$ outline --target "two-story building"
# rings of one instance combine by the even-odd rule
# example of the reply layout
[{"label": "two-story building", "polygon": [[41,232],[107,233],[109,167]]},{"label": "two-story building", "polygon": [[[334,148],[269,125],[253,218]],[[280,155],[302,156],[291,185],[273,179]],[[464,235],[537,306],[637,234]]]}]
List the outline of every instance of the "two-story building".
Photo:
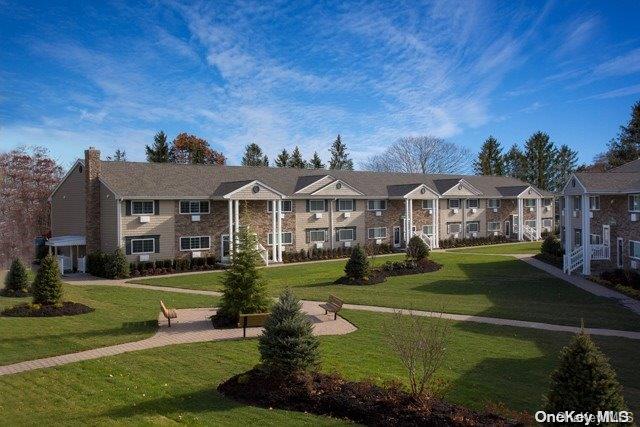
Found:
[{"label": "two-story building", "polygon": [[364,245],[388,244],[400,250],[413,235],[418,235],[432,248],[437,248],[441,239],[482,237],[504,235],[514,240],[539,239],[543,230],[553,230],[554,218],[553,196],[514,178],[493,176],[436,175],[330,170],[102,161],[98,150],[88,149],[83,160],[77,161],[51,195],[51,218],[52,238],[47,242],[65,262],[65,269],[82,269],[84,255],[96,250],[109,251],[122,247],[131,261],[213,256],[223,261],[228,260],[238,228],[245,225],[257,235],[264,262],[282,262],[282,252],[303,249],[349,247],[357,244]]}]

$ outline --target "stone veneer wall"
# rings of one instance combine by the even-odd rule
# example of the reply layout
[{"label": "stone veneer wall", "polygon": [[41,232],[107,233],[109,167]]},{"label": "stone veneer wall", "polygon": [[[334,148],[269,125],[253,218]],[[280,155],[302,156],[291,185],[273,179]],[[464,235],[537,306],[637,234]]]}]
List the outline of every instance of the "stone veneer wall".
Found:
[{"label": "stone veneer wall", "polygon": [[228,226],[227,215],[228,203],[221,201],[210,201],[210,214],[200,214],[200,221],[191,221],[191,214],[180,214],[180,200],[174,201],[175,243],[175,258],[191,258],[191,251],[182,251],[180,248],[180,237],[195,236],[210,236],[210,250],[200,250],[202,257],[211,256],[220,257],[221,234],[228,234]]},{"label": "stone veneer wall", "polygon": [[[251,231],[257,234],[259,242],[267,249],[271,252],[271,247],[268,243],[268,234],[273,232],[272,213],[267,211],[268,205],[268,201],[264,200],[256,200],[252,201],[239,201],[240,213],[240,225],[248,225]],[[293,212],[284,214],[282,221],[282,232],[291,232],[293,235],[293,244],[289,245],[283,245],[284,251],[291,251],[296,249],[295,214],[296,204],[292,202],[292,208]],[[225,215],[225,221],[228,228],[227,215]]]},{"label": "stone veneer wall", "polygon": [[630,214],[628,210],[628,195],[609,195],[605,196],[600,196],[600,211],[593,211],[593,217],[590,221],[591,234],[597,234],[602,236],[603,230],[602,226],[610,223],[613,218],[615,225],[610,225],[610,260],[592,261],[592,270],[598,270],[616,268],[617,260],[617,238],[624,238],[622,255],[623,261],[623,268],[630,268],[629,245],[629,240],[640,240],[640,221],[632,222],[630,219]]},{"label": "stone veneer wall", "polygon": [[86,223],[86,252],[91,253],[101,249],[101,231],[100,190],[100,184],[99,177],[101,169],[100,155],[100,151],[92,148],[85,150],[85,201]]},{"label": "stone veneer wall", "polygon": [[387,227],[387,238],[381,239],[383,243],[389,244],[393,244],[393,227],[397,226],[402,227],[403,223],[402,217],[405,212],[405,204],[404,200],[392,200],[387,200],[387,209],[382,211],[382,216],[376,216],[376,212],[374,211],[365,210],[365,235],[367,243],[365,244],[373,244],[376,242],[368,238],[368,228]]}]

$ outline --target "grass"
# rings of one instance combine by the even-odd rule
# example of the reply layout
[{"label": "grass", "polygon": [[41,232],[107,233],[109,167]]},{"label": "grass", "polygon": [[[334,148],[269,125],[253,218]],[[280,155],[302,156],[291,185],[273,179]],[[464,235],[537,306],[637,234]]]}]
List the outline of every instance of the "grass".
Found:
[{"label": "grass", "polygon": [[449,249],[448,252],[463,252],[468,253],[491,254],[530,254],[539,253],[542,242],[524,242],[522,243],[514,243],[493,245],[481,246],[465,248]]},{"label": "grass", "polygon": [[[263,270],[269,294],[276,297],[285,287],[292,287],[298,296],[303,299],[324,300],[332,293],[349,303],[440,311],[578,326],[584,318],[585,326],[629,330],[640,330],[639,317],[611,301],[588,293],[512,257],[465,254],[446,252],[433,252],[431,258],[443,264],[443,268],[436,272],[410,276],[392,277],[382,284],[358,287],[332,284],[343,272],[345,260],[267,268]],[[134,280],[138,283],[196,289],[221,290],[223,272],[211,272],[200,274]],[[378,258],[375,263],[381,263],[391,259],[400,259],[402,255]]]},{"label": "grass", "polygon": [[[258,362],[257,340],[238,340],[183,345],[131,353],[39,371],[0,377],[0,413],[14,425],[55,424],[86,424],[90,419],[92,424],[171,424],[175,422],[194,424],[243,425],[307,424],[330,425],[342,424],[339,420],[293,412],[263,409],[239,404],[224,398],[215,390],[218,384],[233,375],[247,370]],[[450,385],[446,396],[448,400],[480,409],[490,402],[501,402],[513,409],[532,412],[539,409],[548,384],[548,376],[556,364],[559,350],[571,339],[571,334],[467,323],[452,322],[452,333],[444,365],[437,374]],[[391,380],[404,380],[404,371],[386,341],[383,332],[384,320],[390,315],[350,311],[345,311],[345,316],[359,327],[358,331],[345,336],[321,337],[321,347],[324,371],[337,371],[352,379],[370,378],[379,383]],[[634,361],[640,359],[640,347],[636,341],[598,336],[596,342],[610,358],[625,388],[625,397],[631,410],[640,408],[640,374]]]},{"label": "grass", "polygon": [[[0,316],[0,366],[26,360],[68,353],[147,338],[153,334],[157,328],[156,320],[159,310],[159,300],[163,299],[169,306],[180,308],[213,306],[216,302],[215,298],[204,296],[101,286],[91,286],[83,287],[64,285],[64,299],[85,304],[95,308],[94,312],[82,315],[44,318],[20,318]],[[21,303],[29,302],[30,298],[12,298],[0,297],[0,310]]]}]

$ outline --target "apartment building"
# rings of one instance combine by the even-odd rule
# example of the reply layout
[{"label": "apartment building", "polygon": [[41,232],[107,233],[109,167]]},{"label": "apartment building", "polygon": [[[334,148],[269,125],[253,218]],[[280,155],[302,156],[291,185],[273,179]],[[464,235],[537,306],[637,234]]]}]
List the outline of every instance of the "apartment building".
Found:
[{"label": "apartment building", "polygon": [[515,240],[537,240],[544,229],[553,230],[554,206],[553,195],[513,178],[488,176],[435,175],[351,171],[202,165],[168,164],[102,161],[98,150],[89,148],[82,159],[77,161],[50,196],[52,237],[47,243],[60,256],[66,270],[83,268],[85,254],[96,250],[109,251],[122,247],[131,261],[213,256],[226,261],[240,226],[246,226],[257,235],[264,262],[282,262],[282,252],[316,248],[334,248],[342,246],[388,244],[401,250],[412,236],[418,235],[432,248],[437,248],[441,239],[503,235]]}]

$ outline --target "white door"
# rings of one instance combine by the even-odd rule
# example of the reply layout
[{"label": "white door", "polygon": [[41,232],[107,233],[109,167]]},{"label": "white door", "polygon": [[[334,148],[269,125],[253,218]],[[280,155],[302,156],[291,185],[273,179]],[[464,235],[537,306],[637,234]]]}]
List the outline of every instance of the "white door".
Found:
[{"label": "white door", "polygon": [[394,243],[394,247],[400,247],[401,243],[401,227],[397,226],[396,226],[394,227],[393,228],[393,234],[394,238],[393,243]]}]

